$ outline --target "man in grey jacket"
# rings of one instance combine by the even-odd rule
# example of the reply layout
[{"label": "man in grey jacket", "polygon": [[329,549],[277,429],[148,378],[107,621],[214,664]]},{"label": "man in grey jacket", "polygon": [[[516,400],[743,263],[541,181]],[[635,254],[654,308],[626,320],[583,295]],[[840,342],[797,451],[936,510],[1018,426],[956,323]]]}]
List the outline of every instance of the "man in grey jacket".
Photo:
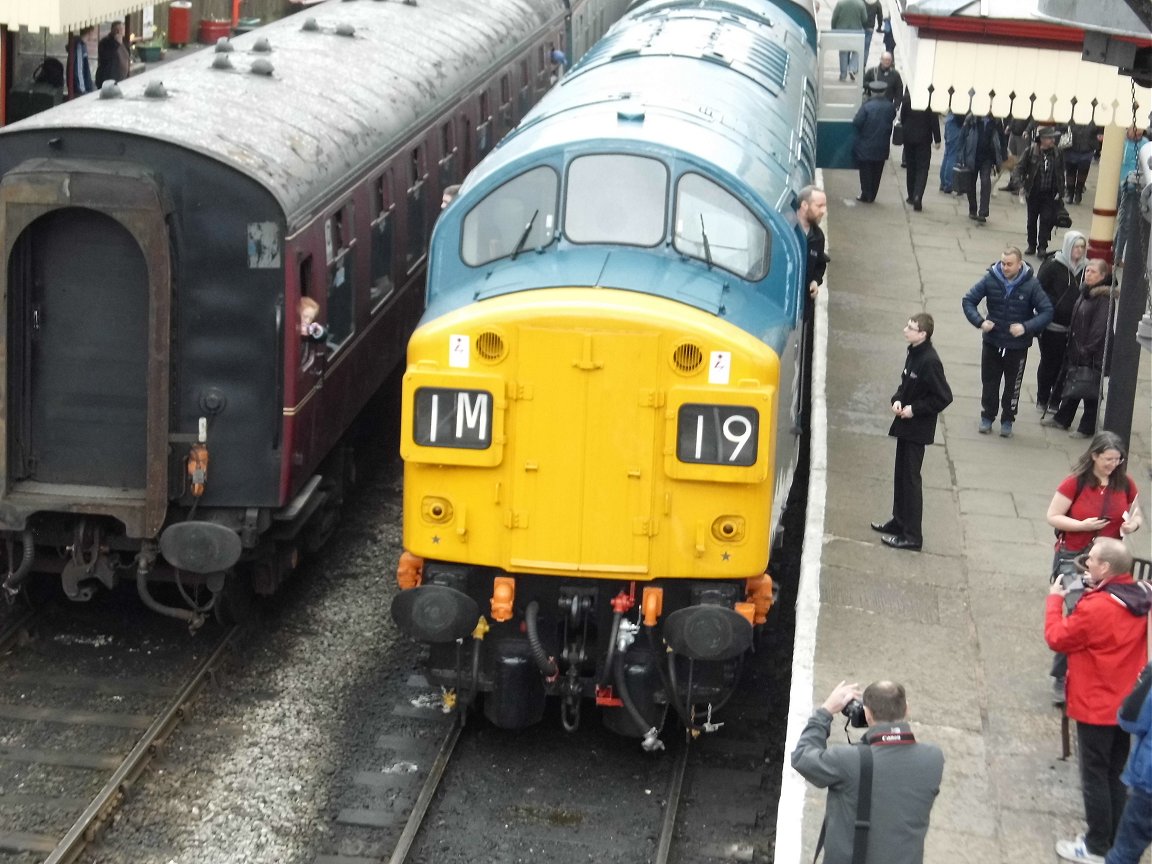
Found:
[{"label": "man in grey jacket", "polygon": [[869,685],[862,695],[864,716],[870,726],[857,746],[827,747],[832,720],[853,700],[862,698],[858,685],[841,682],[810,718],[790,759],[794,769],[815,786],[828,789],[825,825],[825,864],[849,864],[853,861],[860,776],[860,746],[869,746],[874,758],[866,862],[870,864],[922,864],[931,808],[940,789],[944,760],[942,752],[935,744],[917,743],[908,723],[906,694],[902,685],[889,681],[879,681]]}]

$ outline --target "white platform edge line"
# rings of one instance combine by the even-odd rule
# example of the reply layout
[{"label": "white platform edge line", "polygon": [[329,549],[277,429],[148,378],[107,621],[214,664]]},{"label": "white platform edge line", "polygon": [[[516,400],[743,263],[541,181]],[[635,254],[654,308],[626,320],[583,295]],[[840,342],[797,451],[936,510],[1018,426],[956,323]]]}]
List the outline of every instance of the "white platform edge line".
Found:
[{"label": "white platform edge line", "polygon": [[[811,395],[809,482],[804,541],[799,589],[796,601],[795,634],[786,741],[775,837],[775,864],[800,864],[803,844],[803,821],[807,782],[790,767],[790,755],[812,711],[813,701],[816,636],[820,604],[820,579],[825,519],[825,503],[827,488],[827,415],[826,386],[828,332],[828,299],[829,281],[827,276],[815,304],[815,333]],[[829,249],[831,241],[827,216],[823,228]],[[824,189],[823,172],[818,169],[815,184]]]}]

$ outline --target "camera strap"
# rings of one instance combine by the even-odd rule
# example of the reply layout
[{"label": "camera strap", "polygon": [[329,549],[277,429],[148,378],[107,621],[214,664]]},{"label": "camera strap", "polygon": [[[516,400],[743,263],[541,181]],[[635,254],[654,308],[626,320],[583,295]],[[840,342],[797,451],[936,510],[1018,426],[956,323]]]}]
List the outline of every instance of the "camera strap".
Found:
[{"label": "camera strap", "polygon": [[[852,864],[865,864],[867,853],[867,843],[870,820],[872,790],[873,758],[871,746],[865,739],[857,744],[860,761],[860,769],[855,827],[854,831]],[[813,863],[816,864],[823,849],[827,830],[827,811],[817,840]]]}]

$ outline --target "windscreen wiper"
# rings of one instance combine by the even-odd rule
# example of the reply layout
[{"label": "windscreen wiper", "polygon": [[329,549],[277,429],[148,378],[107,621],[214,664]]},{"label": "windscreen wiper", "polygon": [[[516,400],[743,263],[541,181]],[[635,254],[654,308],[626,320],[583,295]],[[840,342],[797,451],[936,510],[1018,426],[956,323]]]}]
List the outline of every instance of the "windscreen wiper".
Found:
[{"label": "windscreen wiper", "polygon": [[704,223],[703,214],[700,214],[701,231],[706,261],[709,268],[713,267],[713,261],[711,253],[710,246]]},{"label": "windscreen wiper", "polygon": [[524,247],[532,228],[540,210],[537,208],[527,223],[511,255],[510,260],[515,260]]}]

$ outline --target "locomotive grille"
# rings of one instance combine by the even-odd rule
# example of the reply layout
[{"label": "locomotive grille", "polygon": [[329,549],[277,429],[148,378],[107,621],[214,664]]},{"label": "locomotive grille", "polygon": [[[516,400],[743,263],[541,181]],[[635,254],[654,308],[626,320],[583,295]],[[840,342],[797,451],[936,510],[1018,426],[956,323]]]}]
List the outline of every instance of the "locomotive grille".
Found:
[{"label": "locomotive grille", "polygon": [[703,363],[703,351],[699,346],[691,343],[682,343],[675,348],[672,357],[672,364],[674,369],[681,374],[690,374],[696,372]]},{"label": "locomotive grille", "polygon": [[478,336],[475,343],[475,349],[480,358],[490,362],[496,362],[504,358],[507,348],[502,336],[496,332],[486,331]]}]

